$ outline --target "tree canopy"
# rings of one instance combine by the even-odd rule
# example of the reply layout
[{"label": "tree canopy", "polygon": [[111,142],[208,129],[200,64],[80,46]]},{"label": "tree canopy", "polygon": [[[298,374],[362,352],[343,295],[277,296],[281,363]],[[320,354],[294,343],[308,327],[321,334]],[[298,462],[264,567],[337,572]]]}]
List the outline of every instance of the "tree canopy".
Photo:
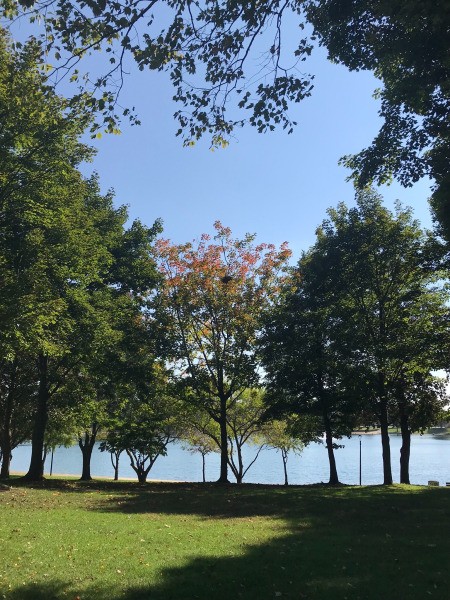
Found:
[{"label": "tree canopy", "polygon": [[231,229],[215,222],[216,235],[213,240],[205,233],[199,241],[180,245],[173,245],[167,240],[159,240],[158,245],[159,262],[165,279],[159,301],[160,319],[167,323],[174,370],[178,375],[181,386],[188,389],[187,399],[202,407],[220,427],[221,469],[220,480],[227,481],[228,448],[227,413],[246,390],[258,384],[259,378],[256,344],[261,324],[261,313],[275,299],[280,283],[281,271],[291,253],[284,243],[278,251],[272,244],[253,244],[254,236],[248,235],[242,240],[232,238]]},{"label": "tree canopy", "polygon": [[[450,183],[448,172],[450,137],[450,100],[448,44],[449,13],[446,1],[388,0],[310,0],[274,1],[262,3],[207,0],[199,3],[155,0],[143,4],[137,0],[130,0],[125,4],[104,0],[83,0],[75,5],[69,0],[23,0],[19,3],[9,0],[2,3],[3,16],[11,21],[24,12],[34,20],[43,19],[45,26],[40,42],[48,54],[49,71],[55,70],[56,81],[69,73],[89,91],[89,104],[100,113],[107,130],[114,131],[118,126],[117,99],[123,86],[126,56],[132,57],[140,69],[168,70],[175,89],[174,99],[182,105],[175,114],[180,124],[179,133],[189,145],[205,134],[210,135],[213,147],[226,143],[233,129],[248,122],[262,132],[281,126],[291,131],[294,124],[289,117],[289,102],[299,102],[311,94],[313,76],[302,73],[299,64],[309,56],[316,40],[327,48],[330,59],[343,64],[352,70],[369,69],[381,80],[382,86],[377,94],[381,102],[382,127],[369,148],[345,159],[356,185],[363,187],[372,182],[387,182],[392,176],[408,187],[425,175],[436,182],[431,204],[445,236],[450,237],[448,202]],[[106,63],[97,75],[87,73],[78,65],[84,55],[103,50]],[[293,25],[300,26],[300,36],[291,43]],[[126,108],[123,115],[130,115],[130,108]]]}]

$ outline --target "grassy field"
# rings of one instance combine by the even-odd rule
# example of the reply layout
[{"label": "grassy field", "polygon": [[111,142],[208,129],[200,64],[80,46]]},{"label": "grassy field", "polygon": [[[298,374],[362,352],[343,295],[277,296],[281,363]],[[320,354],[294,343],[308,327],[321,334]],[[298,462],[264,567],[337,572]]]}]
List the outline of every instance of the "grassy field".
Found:
[{"label": "grassy field", "polygon": [[342,600],[349,599],[397,600],[450,599],[450,489],[408,486],[378,487],[276,487],[251,485],[218,487],[214,485],[153,483],[142,487],[132,483],[53,481],[32,488],[16,480],[9,491],[0,492],[0,598],[19,600],[160,600],[183,599],[218,600],[251,599]]}]

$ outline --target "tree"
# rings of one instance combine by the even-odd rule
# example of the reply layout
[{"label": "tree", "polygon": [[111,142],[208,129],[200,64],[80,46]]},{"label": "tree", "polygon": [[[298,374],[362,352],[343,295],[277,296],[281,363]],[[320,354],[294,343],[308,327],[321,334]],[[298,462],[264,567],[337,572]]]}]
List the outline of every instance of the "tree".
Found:
[{"label": "tree", "polygon": [[[242,392],[229,407],[227,411],[226,422],[228,445],[228,465],[238,484],[241,484],[245,475],[253,465],[259,456],[261,451],[266,445],[262,432],[264,428],[264,417],[267,410],[263,400],[264,396],[263,390],[258,388],[244,389]],[[195,425],[196,429],[209,438],[215,445],[217,449],[221,448],[220,428],[217,422],[211,419],[208,414],[208,418],[198,418]],[[255,454],[246,466],[243,452],[244,446],[252,446],[256,448]]]},{"label": "tree", "polygon": [[0,478],[4,479],[9,478],[10,464],[13,450],[20,444],[30,438],[32,427],[30,415],[33,411],[36,400],[37,383],[34,370],[30,364],[30,356],[26,354],[17,354],[13,357],[0,359],[0,447],[1,465]]},{"label": "tree", "polygon": [[182,434],[182,439],[185,440],[185,444],[184,449],[193,454],[200,454],[202,458],[202,480],[204,484],[206,481],[206,456],[211,453],[219,451],[219,447],[209,435],[203,432],[203,426],[201,431],[194,426],[191,426],[184,430]]},{"label": "tree", "polygon": [[[238,484],[242,483],[244,477],[259,456],[261,451],[266,445],[265,440],[259,435],[263,428],[263,419],[266,411],[266,407],[264,403],[264,393],[261,389],[253,388],[244,391],[227,413],[227,417],[229,452],[229,457],[228,464],[235,477]],[[256,452],[246,467],[244,463],[243,449],[245,445],[256,447]]]},{"label": "tree", "polygon": [[447,166],[450,160],[450,101],[448,59],[448,31],[450,20],[446,3],[442,1],[430,2],[396,0],[388,1],[355,0],[344,2],[337,0],[314,0],[308,4],[307,12],[322,45],[327,48],[330,59],[343,64],[352,70],[369,69],[384,84],[377,97],[381,100],[380,115],[384,121],[382,127],[370,146],[355,156],[345,158],[345,162],[352,170],[352,176],[358,186],[363,187],[372,182],[384,183],[394,176],[405,186],[409,186],[425,175],[436,181],[431,201],[434,213],[441,226],[441,232],[450,240],[450,179]]},{"label": "tree", "polygon": [[[31,478],[39,477],[42,472],[42,455],[49,397],[56,390],[51,390],[48,375],[49,360],[63,361],[67,353],[66,341],[73,332],[74,319],[69,316],[68,308],[70,304],[81,309],[83,287],[105,258],[102,246],[94,230],[86,201],[88,187],[75,167],[82,161],[90,158],[93,152],[78,140],[89,120],[83,103],[71,104],[54,93],[46,84],[39,63],[43,58],[33,41],[20,50],[14,50],[2,31],[0,37],[1,69],[0,103],[2,118],[0,170],[3,176],[0,194],[0,278],[2,282],[0,297],[0,316],[3,324],[0,339],[0,350],[3,359],[12,363],[26,352],[35,365],[36,399],[37,409],[34,416]],[[91,225],[91,236],[85,234]]]},{"label": "tree", "polygon": [[254,236],[248,235],[242,240],[232,239],[230,230],[216,221],[214,242],[205,234],[197,244],[172,245],[167,241],[158,241],[158,256],[165,283],[159,298],[159,318],[166,322],[172,345],[171,355],[180,384],[192,391],[185,397],[207,412],[220,429],[221,464],[219,482],[227,482],[228,462],[229,458],[227,421],[228,413],[246,389],[254,387],[260,380],[255,352],[262,311],[273,302],[279,288],[282,269],[291,253],[284,244],[278,251],[273,245],[253,245]]},{"label": "tree", "polygon": [[[388,427],[392,419],[390,415],[395,406],[413,399],[414,379],[420,372],[423,381],[429,380],[429,371],[445,367],[447,316],[447,295],[440,281],[442,273],[436,272],[427,257],[427,237],[412,218],[411,212],[398,205],[394,215],[382,206],[380,197],[372,192],[364,192],[357,197],[357,208],[348,209],[343,203],[329,213],[330,219],[322,224],[315,247],[327,265],[326,277],[335,297],[335,305],[341,324],[341,339],[345,340],[348,363],[352,368],[354,381],[368,400],[372,411],[380,425],[382,437],[384,484],[392,483],[391,461]],[[404,438],[405,455],[410,455],[407,451],[408,439]]]},{"label": "tree", "polygon": [[[187,408],[185,412],[186,421],[182,427],[180,435],[180,439],[183,443],[183,448],[192,454],[200,454],[202,458],[202,482],[206,483],[206,456],[211,453],[220,451],[220,446],[217,442],[217,435],[211,436],[211,430],[217,430],[217,423],[214,423],[208,413],[200,408],[196,408],[194,403],[184,400]],[[183,388],[184,395],[189,391]]]},{"label": "tree", "polygon": [[400,427],[402,439],[402,445],[400,451],[400,483],[410,484],[409,468],[411,440],[411,434],[418,431],[422,433],[433,424],[443,408],[449,402],[445,389],[444,381],[428,373],[418,371],[409,375],[409,382],[405,377],[401,377],[396,383],[393,394],[394,400],[392,411],[392,421],[395,426]]},{"label": "tree", "polygon": [[144,397],[137,394],[128,398],[122,407],[122,412],[117,414],[115,426],[109,431],[105,447],[111,452],[119,453],[124,449],[130,460],[130,465],[135,472],[140,483],[145,483],[148,475],[158,457],[167,455],[167,446],[179,438],[184,422],[182,405],[170,393],[170,387],[167,382],[166,376],[162,368],[157,368],[154,376],[152,385]]},{"label": "tree", "polygon": [[[76,407],[72,407],[64,406],[64,402],[60,404],[52,402],[49,409],[48,420],[45,433],[42,460],[43,463],[42,468],[44,470],[47,457],[49,453],[53,453],[56,448],[62,446],[67,448],[72,446],[76,438],[77,426],[76,417],[77,419]],[[49,470],[52,471],[52,464]]]},{"label": "tree", "polygon": [[109,430],[107,434],[107,438],[101,442],[99,447],[100,451],[109,453],[111,462],[114,472],[114,481],[117,481],[119,478],[119,463],[121,454],[124,452],[125,448],[122,447],[121,443],[121,439],[120,432],[116,434],[116,430],[113,425]]},{"label": "tree", "polygon": [[272,420],[265,426],[263,434],[268,448],[271,448],[281,453],[284,477],[284,484],[288,486],[288,479],[287,464],[289,456],[289,453],[299,454],[303,451],[305,444],[302,440],[294,436],[290,427],[293,418],[288,419],[284,420]]},{"label": "tree", "polygon": [[286,415],[296,415],[305,426],[302,437],[311,442],[325,431],[326,446],[330,470],[329,483],[335,486],[339,481],[334,450],[340,447],[332,439],[351,435],[360,408],[359,400],[354,390],[343,345],[342,332],[336,310],[338,299],[326,273],[330,266],[314,246],[309,252],[304,254],[290,280],[280,301],[268,315],[265,321],[264,334],[261,339],[261,354],[266,375],[267,397],[270,414],[277,419]]},{"label": "tree", "polygon": [[3,118],[0,140],[0,169],[2,180],[0,191],[0,312],[2,327],[0,334],[0,354],[6,369],[26,353],[34,367],[36,408],[33,414],[32,455],[28,478],[42,478],[42,459],[45,433],[51,400],[59,394],[68,377],[78,373],[120,335],[111,319],[112,309],[133,300],[142,305],[158,278],[154,264],[149,258],[149,247],[160,226],[146,228],[137,221],[125,231],[126,209],[113,207],[111,194],[101,195],[96,175],[86,182],[77,169],[78,164],[92,156],[92,150],[78,140],[90,119],[83,96],[75,103],[60,97],[47,85],[40,64],[44,58],[33,41],[18,50],[13,49],[6,35],[1,31],[0,40],[1,65],[0,106]]}]

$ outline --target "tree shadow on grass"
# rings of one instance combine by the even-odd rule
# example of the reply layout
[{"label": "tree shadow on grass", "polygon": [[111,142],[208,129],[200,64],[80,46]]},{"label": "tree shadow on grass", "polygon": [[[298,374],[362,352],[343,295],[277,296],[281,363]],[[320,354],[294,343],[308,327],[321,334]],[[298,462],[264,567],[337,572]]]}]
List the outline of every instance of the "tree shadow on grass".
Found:
[{"label": "tree shadow on grass", "polygon": [[127,490],[117,498],[102,497],[90,510],[135,514],[156,512],[166,514],[191,514],[216,520],[251,516],[274,517],[278,525],[269,541],[259,544],[243,542],[226,547],[208,554],[195,547],[182,564],[168,552],[164,567],[151,582],[146,579],[145,570],[137,570],[136,575],[127,579],[133,587],[124,587],[124,582],[115,574],[108,586],[87,582],[81,583],[55,581],[21,587],[5,597],[14,600],[74,600],[78,595],[81,600],[228,600],[234,599],[261,600],[274,598],[304,600],[421,600],[425,598],[449,600],[450,536],[450,496],[447,491],[419,488],[269,488],[265,486],[228,487],[207,489],[202,486],[163,486],[134,492]]},{"label": "tree shadow on grass", "polygon": [[[8,593],[6,590],[2,597],[11,600],[59,600],[66,597],[70,598],[70,595],[66,596],[69,585],[65,582],[58,580],[51,580],[45,583],[43,582],[26,584]],[[73,600],[74,596],[70,599]]]},{"label": "tree shadow on grass", "polygon": [[211,518],[242,518],[256,516],[286,519],[300,518],[306,514],[322,519],[326,515],[336,518],[353,516],[379,520],[381,512],[391,516],[433,505],[435,499],[440,506],[439,493],[450,491],[416,486],[362,486],[330,486],[321,484],[305,486],[273,486],[252,484],[219,486],[212,484],[159,484],[123,489],[122,493],[101,495],[92,507],[94,511],[129,514],[163,514],[196,515]]},{"label": "tree shadow on grass", "polygon": [[[172,556],[167,556],[167,566],[157,575],[157,582],[148,583],[142,575],[125,590],[120,582],[102,587],[80,584],[80,588],[59,582],[24,587],[7,597],[13,600],[61,600],[65,598],[85,600],[211,600],[230,600],[234,599],[261,600],[277,598],[293,600],[420,600],[426,598],[448,600],[449,581],[448,576],[450,545],[448,531],[437,534],[438,528],[435,522],[431,531],[415,527],[410,515],[405,517],[406,523],[402,524],[397,515],[379,515],[378,521],[370,522],[362,517],[358,519],[340,517],[337,512],[311,522],[300,522],[295,519],[288,520],[284,533],[261,545],[248,544],[237,550],[235,545],[231,556],[192,556],[185,564],[170,567]],[[405,528],[411,529],[405,538]]]}]

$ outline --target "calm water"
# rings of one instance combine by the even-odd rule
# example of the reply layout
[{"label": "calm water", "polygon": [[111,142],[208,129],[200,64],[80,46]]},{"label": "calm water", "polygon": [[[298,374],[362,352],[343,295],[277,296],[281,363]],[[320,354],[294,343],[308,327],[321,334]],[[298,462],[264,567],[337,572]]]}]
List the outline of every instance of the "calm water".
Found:
[{"label": "calm water", "polygon": [[[410,470],[411,483],[425,484],[431,479],[438,480],[442,486],[450,479],[450,439],[427,434],[422,436],[414,435],[412,439]],[[176,443],[169,447],[167,456],[158,459],[149,475],[149,479],[185,481],[201,481],[201,455],[192,455]],[[328,465],[326,449],[323,444],[311,444],[299,455],[290,455],[288,462],[289,483],[296,484],[314,483],[328,480]],[[263,483],[278,484],[284,481],[281,455],[273,450],[263,450],[255,463],[245,476],[244,481],[250,483]],[[382,484],[381,440],[379,435],[365,435],[360,437],[362,442],[362,484]],[[359,437],[353,437],[342,441],[345,447],[336,451],[336,458],[340,480],[344,483],[356,485],[359,481]],[[78,446],[67,448],[57,448],[54,454],[53,473],[78,475],[81,471],[81,452]],[[101,476],[114,477],[109,454],[100,452],[97,447],[93,452],[91,469],[93,476]],[[15,471],[27,471],[30,457],[30,446],[21,446],[14,451],[11,469]],[[390,435],[394,482],[399,480],[399,452],[401,444],[401,436]],[[211,454],[206,457],[206,479],[212,481],[218,479],[219,463],[219,454]],[[119,477],[136,478],[129,464],[128,458],[124,452],[121,457]],[[254,448],[246,447],[245,454],[248,463],[254,455]],[[45,472],[48,473],[50,466],[50,457],[47,458]]]}]

